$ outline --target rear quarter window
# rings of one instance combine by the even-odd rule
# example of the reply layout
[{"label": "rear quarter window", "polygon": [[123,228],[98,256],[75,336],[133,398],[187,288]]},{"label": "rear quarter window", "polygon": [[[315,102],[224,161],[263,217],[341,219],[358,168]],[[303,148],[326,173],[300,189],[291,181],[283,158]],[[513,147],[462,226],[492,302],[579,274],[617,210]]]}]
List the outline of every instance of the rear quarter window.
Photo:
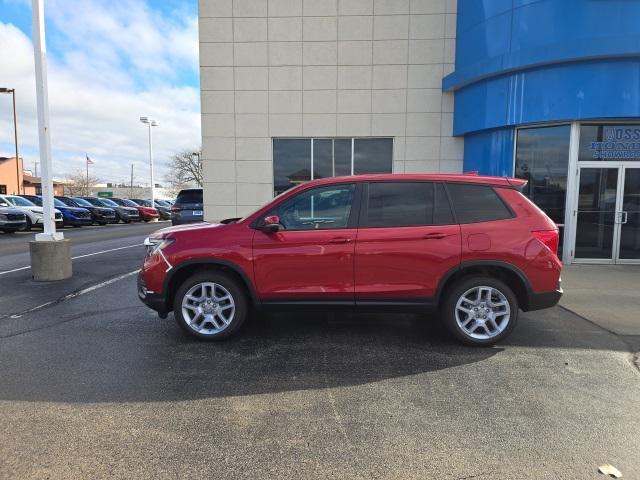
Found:
[{"label": "rear quarter window", "polygon": [[483,185],[458,184],[450,183],[447,185],[458,223],[474,223],[507,219],[513,217],[511,212],[492,187]]}]

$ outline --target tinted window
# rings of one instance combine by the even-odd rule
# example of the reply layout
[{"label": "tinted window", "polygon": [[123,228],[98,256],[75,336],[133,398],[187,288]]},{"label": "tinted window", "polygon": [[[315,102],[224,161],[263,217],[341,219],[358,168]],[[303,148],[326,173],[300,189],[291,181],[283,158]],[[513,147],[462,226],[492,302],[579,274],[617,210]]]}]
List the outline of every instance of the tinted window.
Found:
[{"label": "tinted window", "polygon": [[433,221],[434,225],[447,225],[455,223],[452,212],[450,203],[443,184],[437,183],[435,186],[434,211],[434,219]]},{"label": "tinted window", "polygon": [[433,184],[424,182],[382,182],[369,184],[368,209],[365,225],[369,227],[384,227],[430,225],[433,223]]},{"label": "tinted window", "polygon": [[86,199],[86,200],[94,205],[99,206],[118,207],[119,205],[111,200],[106,198],[101,199],[91,198]]},{"label": "tinted window", "polygon": [[456,216],[459,223],[472,223],[504,219],[512,217],[511,213],[497,194],[491,187],[487,186],[477,185],[455,184],[451,183],[448,187]]},{"label": "tinted window", "polygon": [[72,200],[64,197],[60,197],[55,199],[65,204],[66,205],[71,207],[75,207],[76,206]]},{"label": "tinted window", "polygon": [[177,198],[176,203],[183,203],[181,204],[190,203],[203,203],[203,195],[202,190],[184,190],[179,193]]},{"label": "tinted window", "polygon": [[333,229],[347,227],[355,188],[354,184],[345,184],[313,189],[302,193],[286,201],[272,213],[279,216],[281,225],[287,230]]},{"label": "tinted window", "polygon": [[91,207],[92,205],[92,204],[85,200],[81,198],[73,198],[73,200],[77,206],[84,207]]}]

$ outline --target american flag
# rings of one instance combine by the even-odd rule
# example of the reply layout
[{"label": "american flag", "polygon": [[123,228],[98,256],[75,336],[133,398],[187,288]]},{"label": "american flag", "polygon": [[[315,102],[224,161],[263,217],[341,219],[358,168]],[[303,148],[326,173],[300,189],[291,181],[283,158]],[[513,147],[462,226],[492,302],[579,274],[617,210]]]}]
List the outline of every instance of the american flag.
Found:
[{"label": "american flag", "polygon": [[88,157],[88,154],[86,154],[86,161],[87,165],[91,165],[95,163],[95,162]]}]

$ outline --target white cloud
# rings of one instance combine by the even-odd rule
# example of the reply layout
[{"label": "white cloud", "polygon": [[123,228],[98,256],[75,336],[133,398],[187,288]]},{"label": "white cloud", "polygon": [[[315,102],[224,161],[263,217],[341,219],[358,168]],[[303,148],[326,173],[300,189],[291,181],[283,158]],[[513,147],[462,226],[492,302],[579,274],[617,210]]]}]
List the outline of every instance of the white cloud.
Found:
[{"label": "white cloud", "polygon": [[[94,172],[106,181],[128,180],[131,162],[136,164],[137,178],[147,182],[148,163],[147,128],[138,122],[139,116],[146,115],[157,119],[160,125],[154,129],[154,147],[158,178],[162,179],[162,166],[171,154],[179,150],[198,147],[200,139],[199,93],[197,87],[185,85],[182,79],[197,72],[197,18],[189,17],[177,21],[150,10],[141,2],[112,2],[107,4],[90,1],[53,0],[46,3],[48,47],[55,52],[48,60],[49,95],[52,145],[54,152],[54,174],[59,177],[83,167],[85,151],[95,161]],[[37,120],[35,94],[33,47],[29,37],[13,25],[0,22],[0,86],[16,87],[20,146],[27,168],[37,159]],[[0,145],[10,146],[0,154],[10,154],[13,137],[10,101],[0,96]]]}]

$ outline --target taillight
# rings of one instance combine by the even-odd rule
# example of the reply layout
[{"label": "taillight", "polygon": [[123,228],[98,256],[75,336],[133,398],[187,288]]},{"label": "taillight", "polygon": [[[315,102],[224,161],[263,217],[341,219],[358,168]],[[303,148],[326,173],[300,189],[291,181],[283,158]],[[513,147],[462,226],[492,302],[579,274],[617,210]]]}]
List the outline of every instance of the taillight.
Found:
[{"label": "taillight", "polygon": [[172,206],[171,209],[172,212],[178,212],[182,210],[180,207],[176,206]]},{"label": "taillight", "polygon": [[533,236],[547,247],[555,254],[557,255],[558,251],[559,241],[559,234],[558,230],[546,230],[544,231],[533,231],[532,234]]}]

